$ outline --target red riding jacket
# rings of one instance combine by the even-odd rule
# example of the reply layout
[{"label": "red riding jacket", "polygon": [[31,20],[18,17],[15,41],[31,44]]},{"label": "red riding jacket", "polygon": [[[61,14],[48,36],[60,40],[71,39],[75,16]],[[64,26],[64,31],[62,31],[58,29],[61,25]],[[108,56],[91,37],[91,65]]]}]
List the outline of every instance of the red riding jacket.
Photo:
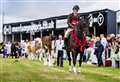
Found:
[{"label": "red riding jacket", "polygon": [[73,13],[71,13],[68,17],[68,21],[67,21],[69,28],[75,29],[78,24],[80,21],[80,14],[78,13],[75,17]]}]

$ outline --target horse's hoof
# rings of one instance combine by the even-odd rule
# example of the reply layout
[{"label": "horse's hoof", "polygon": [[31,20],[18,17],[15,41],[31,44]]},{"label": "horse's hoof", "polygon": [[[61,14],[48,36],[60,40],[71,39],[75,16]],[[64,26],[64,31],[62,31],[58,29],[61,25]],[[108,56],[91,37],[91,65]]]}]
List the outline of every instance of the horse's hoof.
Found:
[{"label": "horse's hoof", "polygon": [[72,72],[72,67],[69,67],[69,72]]},{"label": "horse's hoof", "polygon": [[81,73],[80,69],[79,71],[78,69],[78,73]]},{"label": "horse's hoof", "polygon": [[78,73],[81,73],[81,71],[79,67],[78,69]]},{"label": "horse's hoof", "polygon": [[70,70],[69,68],[69,72],[72,72],[71,68]]},{"label": "horse's hoof", "polygon": [[47,64],[45,61],[44,65],[46,66]]},{"label": "horse's hoof", "polygon": [[73,72],[76,73],[77,73],[77,71],[75,67],[73,67]]}]

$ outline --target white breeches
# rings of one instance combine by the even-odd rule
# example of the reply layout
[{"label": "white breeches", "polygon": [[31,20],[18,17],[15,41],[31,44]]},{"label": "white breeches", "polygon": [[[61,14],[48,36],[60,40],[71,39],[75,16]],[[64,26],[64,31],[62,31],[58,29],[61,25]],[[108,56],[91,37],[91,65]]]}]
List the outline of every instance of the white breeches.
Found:
[{"label": "white breeches", "polygon": [[68,28],[65,33],[64,37],[66,38],[70,35],[68,34],[74,29]]}]

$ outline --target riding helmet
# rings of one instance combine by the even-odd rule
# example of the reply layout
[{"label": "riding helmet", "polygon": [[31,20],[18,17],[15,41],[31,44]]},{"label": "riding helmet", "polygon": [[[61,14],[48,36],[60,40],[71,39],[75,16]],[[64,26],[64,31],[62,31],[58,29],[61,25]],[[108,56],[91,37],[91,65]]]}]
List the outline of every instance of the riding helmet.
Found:
[{"label": "riding helmet", "polygon": [[76,6],[73,6],[73,10],[77,10],[78,11],[79,10],[79,6],[78,5],[74,5]]}]

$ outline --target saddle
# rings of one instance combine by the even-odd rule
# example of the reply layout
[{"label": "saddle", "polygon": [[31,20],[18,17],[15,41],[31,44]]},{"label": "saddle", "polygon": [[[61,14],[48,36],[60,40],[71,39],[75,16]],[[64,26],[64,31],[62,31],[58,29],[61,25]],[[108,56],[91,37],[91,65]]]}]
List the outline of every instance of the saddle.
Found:
[{"label": "saddle", "polygon": [[[76,31],[74,30],[70,32],[70,36],[75,43],[80,46],[80,50],[81,52],[83,48],[86,44],[86,38],[84,32],[78,33],[74,32]],[[81,33],[81,37],[80,35]]]}]

